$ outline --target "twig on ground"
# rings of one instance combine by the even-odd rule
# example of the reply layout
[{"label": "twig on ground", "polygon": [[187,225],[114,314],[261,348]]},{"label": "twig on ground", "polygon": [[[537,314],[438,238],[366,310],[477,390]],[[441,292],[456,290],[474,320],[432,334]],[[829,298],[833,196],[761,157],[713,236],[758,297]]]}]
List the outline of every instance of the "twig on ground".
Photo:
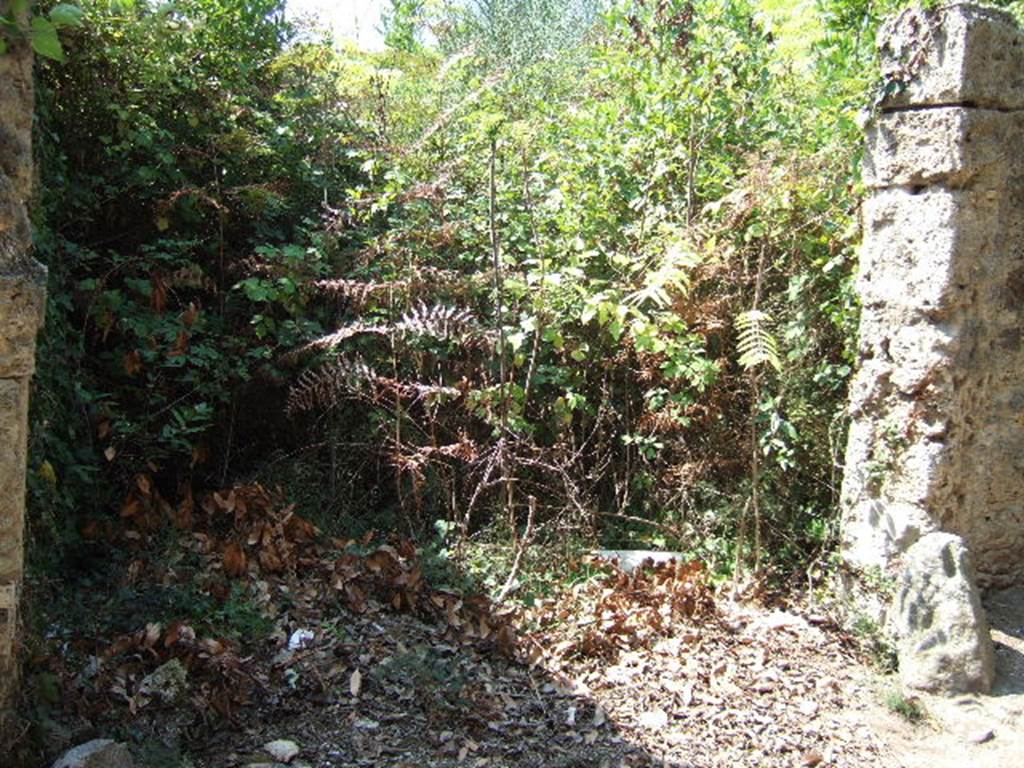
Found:
[{"label": "twig on ground", "polygon": [[536,497],[530,496],[528,500],[528,516],[526,528],[523,535],[518,544],[513,564],[505,583],[494,602],[496,606],[500,606],[511,593],[516,586],[516,582],[521,565],[523,556],[533,537],[533,530],[536,507]]}]

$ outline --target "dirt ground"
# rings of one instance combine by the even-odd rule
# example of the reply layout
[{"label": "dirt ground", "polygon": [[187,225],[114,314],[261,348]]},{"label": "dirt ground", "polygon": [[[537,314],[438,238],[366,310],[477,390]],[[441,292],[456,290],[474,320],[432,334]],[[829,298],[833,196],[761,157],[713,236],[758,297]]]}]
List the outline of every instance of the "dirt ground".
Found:
[{"label": "dirt ground", "polygon": [[782,598],[737,603],[713,588],[699,563],[668,565],[629,575],[614,571],[517,612],[495,612],[489,603],[424,585],[412,547],[400,545],[326,560],[308,544],[306,558],[293,574],[252,583],[265,612],[273,616],[275,629],[263,642],[245,647],[202,635],[183,623],[155,624],[100,644],[88,634],[62,646],[88,650],[46,658],[49,679],[59,682],[46,755],[22,764],[43,768],[62,750],[91,738],[110,737],[129,742],[140,768],[278,768],[262,745],[286,739],[298,748],[289,768],[345,768],[357,766],[507,768],[738,768],[894,768],[1014,768],[1024,765],[1024,588],[990,595],[986,602],[997,647],[997,684],[991,696],[918,699],[923,716],[913,724],[891,708],[898,681],[871,664],[858,642],[817,606]]},{"label": "dirt ground", "polygon": [[[998,682],[992,695],[951,698],[919,697],[924,719],[911,724],[886,704],[898,683],[857,658],[846,636],[814,614],[736,604],[719,604],[717,619],[689,622],[648,647],[594,657],[554,656],[531,668],[453,648],[442,661],[420,652],[417,663],[442,667],[439,674],[408,669],[398,674],[371,672],[358,698],[345,690],[312,709],[300,701],[263,708],[252,728],[211,742],[195,765],[207,768],[261,763],[260,744],[275,738],[291,738],[303,748],[297,766],[534,766],[614,768],[629,766],[700,768],[721,766],[812,766],[936,768],[1013,768],[1024,764],[1024,589],[992,595],[987,602],[997,645]],[[372,661],[387,670],[410,646],[435,649],[429,625],[419,625],[419,645],[406,617],[379,618]],[[439,702],[435,694],[445,675],[458,676],[473,705]]]},{"label": "dirt ground", "polygon": [[[988,696],[973,695],[950,698],[922,696],[921,703],[927,715],[926,721],[915,726],[881,708],[868,709],[866,723],[891,752],[895,764],[907,768],[1013,768],[1024,765],[1024,587],[990,594],[985,601],[996,649],[997,677],[992,694]],[[876,681],[876,688],[883,685],[885,681]]]},{"label": "dirt ground", "polygon": [[[372,669],[363,676],[359,696],[351,696],[349,666],[339,675],[342,685],[311,708],[308,696],[289,697],[260,707],[250,729],[209,742],[196,764],[205,768],[252,765],[261,762],[260,745],[275,738],[291,739],[302,747],[299,766],[539,766],[613,768],[629,766],[891,766],[884,743],[867,727],[877,706],[871,676],[857,661],[843,636],[794,613],[724,604],[715,619],[689,621],[647,647],[595,655],[555,655],[532,667],[479,655],[464,648],[438,647],[429,625],[413,626],[406,617],[380,617],[362,655]],[[472,700],[470,707],[438,693],[454,678],[460,681],[459,697]],[[312,665],[296,675],[312,675]]]}]

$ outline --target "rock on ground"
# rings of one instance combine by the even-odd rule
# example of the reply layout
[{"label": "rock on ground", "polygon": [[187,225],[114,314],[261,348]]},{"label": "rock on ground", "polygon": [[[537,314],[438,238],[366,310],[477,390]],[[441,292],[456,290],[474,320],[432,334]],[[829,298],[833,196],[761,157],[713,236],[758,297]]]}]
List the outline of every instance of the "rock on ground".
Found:
[{"label": "rock on ground", "polygon": [[946,533],[930,533],[907,550],[905,566],[897,592],[893,611],[898,647],[901,682],[908,688],[938,693],[952,694],[990,691],[995,673],[995,657],[987,620],[981,602],[969,553],[960,537]]},{"label": "rock on ground", "polygon": [[267,743],[263,746],[264,751],[276,761],[280,763],[289,763],[299,754],[300,750],[298,746],[294,741],[279,739]]},{"label": "rock on ground", "polygon": [[683,552],[644,550],[597,550],[594,554],[606,560],[615,562],[619,568],[627,573],[631,573],[638,568],[647,565],[657,565],[670,562],[686,563],[688,559]]},{"label": "rock on ground", "polygon": [[139,696],[147,700],[154,699],[166,704],[180,703],[188,694],[188,682],[187,671],[179,659],[172,659],[159,667],[143,679],[139,687]]},{"label": "rock on ground", "polygon": [[68,751],[54,763],[53,768],[133,768],[133,762],[130,752],[125,745],[109,739],[96,739],[78,746]]}]

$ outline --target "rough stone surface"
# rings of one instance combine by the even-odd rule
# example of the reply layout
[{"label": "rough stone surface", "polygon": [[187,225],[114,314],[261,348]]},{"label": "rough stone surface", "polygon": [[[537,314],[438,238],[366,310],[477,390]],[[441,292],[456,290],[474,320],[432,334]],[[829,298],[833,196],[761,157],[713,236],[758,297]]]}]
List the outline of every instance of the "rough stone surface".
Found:
[{"label": "rough stone surface", "polygon": [[133,768],[133,760],[128,748],[123,744],[107,739],[97,739],[75,747],[67,752],[53,764],[52,768]]},{"label": "rough stone surface", "polygon": [[0,378],[19,378],[31,376],[35,366],[35,337],[42,324],[45,300],[45,272],[29,267],[19,274],[0,274],[0,328],[4,329],[0,337]]},{"label": "rough stone surface", "polygon": [[883,53],[890,68],[913,34],[926,41],[908,88],[887,101],[869,129],[865,179],[871,193],[863,206],[864,238],[857,286],[862,302],[858,371],[850,387],[851,422],[842,495],[844,557],[856,567],[888,569],[899,555],[928,533],[941,529],[961,535],[975,557],[981,586],[1020,584],[1024,576],[1024,153],[1024,36],[1004,14],[958,5],[933,15],[919,11],[903,13],[883,31]]},{"label": "rough stone surface", "polygon": [[[7,49],[0,59],[0,273],[8,272],[2,265],[8,256],[17,259],[23,249],[22,245],[30,236],[28,219],[24,204],[31,192],[32,168],[31,130],[34,112],[33,57],[28,40],[9,34]],[[10,18],[12,0],[0,0],[0,15]],[[23,6],[18,22],[27,26],[27,6]],[[5,246],[5,240],[13,244],[15,252],[11,253]]]},{"label": "rough stone surface", "polygon": [[[28,378],[34,369],[35,335],[42,321],[45,279],[45,270],[31,259],[31,235],[27,206],[32,184],[33,57],[27,36],[6,35],[6,50],[0,56],[0,738],[4,730],[8,700],[17,678],[14,647],[18,625],[17,611],[22,565]],[[0,15],[26,28],[28,24],[28,5],[24,2],[15,15],[12,0],[0,0]]]},{"label": "rough stone surface", "polygon": [[991,109],[952,107],[934,107],[921,110],[898,111],[880,114],[869,126],[867,132],[868,152],[865,158],[864,181],[869,188],[904,187],[940,185],[948,189],[968,188],[975,180],[998,175],[1021,137],[1021,118],[1013,113]]},{"label": "rough stone surface", "polygon": [[189,690],[187,671],[179,659],[172,659],[145,676],[140,683],[136,694],[138,703],[156,701],[165,704],[176,704],[185,699]]},{"label": "rough stone surface", "polygon": [[23,565],[23,525],[25,484],[24,471],[27,447],[27,431],[28,379],[0,379],[0,585],[12,586],[18,583]]},{"label": "rough stone surface", "polygon": [[893,614],[898,647],[901,682],[908,688],[946,694],[990,692],[995,672],[994,650],[969,554],[960,537],[946,533],[930,533],[912,546],[905,555],[903,572],[896,593]]},{"label": "rough stone surface", "polygon": [[963,3],[956,3],[933,10],[907,9],[882,27],[879,38],[883,75],[902,83],[904,88],[889,97],[884,107],[954,104],[1014,109],[1024,107],[1024,44],[1012,16],[1000,10]]}]

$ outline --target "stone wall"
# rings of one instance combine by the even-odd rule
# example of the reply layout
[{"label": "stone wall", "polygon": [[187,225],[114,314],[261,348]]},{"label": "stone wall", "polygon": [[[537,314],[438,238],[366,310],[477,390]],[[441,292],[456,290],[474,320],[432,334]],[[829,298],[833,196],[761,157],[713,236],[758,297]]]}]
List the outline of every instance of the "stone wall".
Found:
[{"label": "stone wall", "polygon": [[858,370],[851,391],[851,424],[842,497],[844,558],[854,566],[887,568],[924,534],[939,530],[961,535],[972,551],[982,586],[1024,583],[1024,53],[1024,36],[1009,15],[968,5],[953,5],[931,12],[908,10],[885,26],[879,38],[886,78],[902,85],[883,102],[868,131],[865,181],[870,193],[863,209],[864,237],[858,286],[862,304]]},{"label": "stone wall", "polygon": [[[41,324],[44,298],[45,271],[30,258],[31,234],[26,205],[31,192],[32,168],[31,133],[33,114],[32,50],[25,40],[16,33],[6,36],[7,50],[0,54],[0,726],[16,679],[15,646],[18,624],[18,606],[23,566],[25,479],[29,383],[34,365],[36,333]],[[0,15],[9,15],[11,2],[0,0]]]}]

